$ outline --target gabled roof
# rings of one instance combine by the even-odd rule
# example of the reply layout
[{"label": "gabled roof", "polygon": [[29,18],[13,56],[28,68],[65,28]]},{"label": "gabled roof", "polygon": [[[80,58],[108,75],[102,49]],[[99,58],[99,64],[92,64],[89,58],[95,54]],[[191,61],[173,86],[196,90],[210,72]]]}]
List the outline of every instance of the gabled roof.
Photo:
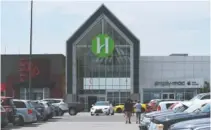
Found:
[{"label": "gabled roof", "polygon": [[107,16],[115,25],[117,27],[131,40],[134,44],[139,44],[139,39],[138,39],[122,24],[112,12],[111,13],[103,3],[100,8],[93,14],[90,17],[74,34],[67,40],[67,44],[70,43],[70,44],[76,41],[79,35],[80,37],[86,29],[101,15],[103,14]]}]

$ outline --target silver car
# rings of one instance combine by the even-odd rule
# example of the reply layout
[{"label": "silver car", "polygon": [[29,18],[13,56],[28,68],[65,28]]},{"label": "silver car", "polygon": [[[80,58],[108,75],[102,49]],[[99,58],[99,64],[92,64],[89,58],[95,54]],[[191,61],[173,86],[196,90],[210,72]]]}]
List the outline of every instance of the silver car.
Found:
[{"label": "silver car", "polygon": [[22,126],[26,123],[33,123],[37,122],[37,119],[36,112],[33,107],[30,101],[25,100],[13,99],[14,105],[15,105],[17,110],[16,114],[18,117],[18,125]]},{"label": "silver car", "polygon": [[48,119],[52,117],[53,115],[53,111],[50,105],[47,101],[44,101],[40,100],[39,102],[44,105],[45,109],[45,113],[47,114],[46,118]]}]

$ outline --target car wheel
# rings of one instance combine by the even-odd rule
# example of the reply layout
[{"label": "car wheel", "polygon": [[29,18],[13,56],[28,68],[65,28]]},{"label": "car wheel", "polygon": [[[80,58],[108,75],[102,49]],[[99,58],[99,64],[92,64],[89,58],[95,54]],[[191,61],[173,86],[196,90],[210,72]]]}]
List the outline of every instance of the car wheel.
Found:
[{"label": "car wheel", "polygon": [[69,115],[71,115],[72,116],[77,114],[76,109],[74,108],[70,108],[69,111]]},{"label": "car wheel", "polygon": [[19,125],[20,126],[24,126],[24,120],[22,116],[19,116],[18,126]]},{"label": "car wheel", "polygon": [[93,112],[92,114],[91,112],[91,116],[94,116]]},{"label": "car wheel", "polygon": [[117,108],[116,112],[118,113],[122,113],[122,109],[121,108]]},{"label": "car wheel", "polygon": [[106,115],[110,115],[110,109],[106,114]]},{"label": "car wheel", "polygon": [[64,114],[64,113],[60,108],[58,112],[59,114],[59,116],[63,116]]}]

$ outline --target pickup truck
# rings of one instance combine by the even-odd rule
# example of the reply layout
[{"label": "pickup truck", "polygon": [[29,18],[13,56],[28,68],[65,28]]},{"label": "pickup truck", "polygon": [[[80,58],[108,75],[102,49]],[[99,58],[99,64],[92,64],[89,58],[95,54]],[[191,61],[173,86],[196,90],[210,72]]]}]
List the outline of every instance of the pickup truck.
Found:
[{"label": "pickup truck", "polygon": [[68,109],[69,115],[73,116],[78,114],[77,113],[84,111],[85,105],[83,103],[77,102],[70,102],[72,103],[68,103],[67,102],[68,106],[69,111]]}]

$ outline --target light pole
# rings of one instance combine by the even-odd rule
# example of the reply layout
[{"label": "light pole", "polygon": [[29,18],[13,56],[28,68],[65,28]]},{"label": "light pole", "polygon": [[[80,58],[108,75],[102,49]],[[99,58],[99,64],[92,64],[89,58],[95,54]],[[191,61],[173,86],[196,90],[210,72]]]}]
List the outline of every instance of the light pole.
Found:
[{"label": "light pole", "polygon": [[32,55],[32,39],[33,25],[32,27],[33,23],[33,0],[31,0],[31,6],[30,21],[30,47],[29,62],[29,93],[28,91],[29,97],[28,97],[30,101],[31,99],[31,86],[32,82],[31,77],[32,73],[31,75],[32,71],[31,73],[32,68],[31,70]]}]

